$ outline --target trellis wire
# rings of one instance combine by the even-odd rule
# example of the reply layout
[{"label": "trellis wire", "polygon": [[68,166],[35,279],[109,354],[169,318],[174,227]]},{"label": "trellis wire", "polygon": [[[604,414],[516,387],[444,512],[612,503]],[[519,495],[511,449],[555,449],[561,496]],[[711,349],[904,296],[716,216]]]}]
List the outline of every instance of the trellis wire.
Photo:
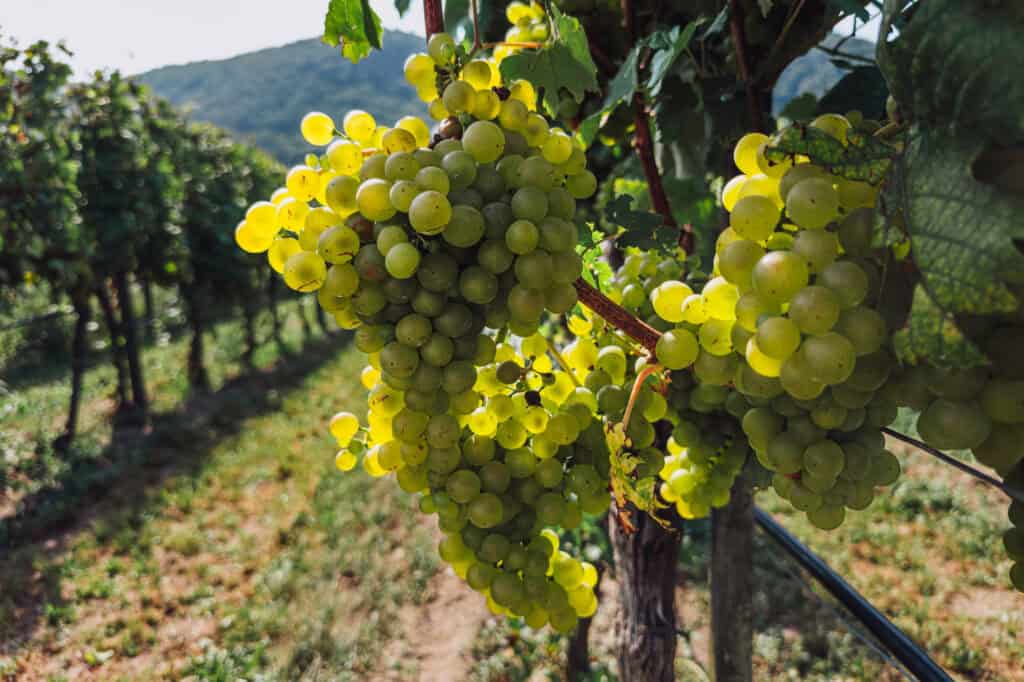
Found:
[{"label": "trellis wire", "polygon": [[881,432],[905,443],[910,444],[973,477],[984,482],[993,487],[997,488],[1009,497],[1024,504],[1024,492],[1006,484],[983,472],[935,448],[930,446],[919,440],[888,427],[883,427]]}]

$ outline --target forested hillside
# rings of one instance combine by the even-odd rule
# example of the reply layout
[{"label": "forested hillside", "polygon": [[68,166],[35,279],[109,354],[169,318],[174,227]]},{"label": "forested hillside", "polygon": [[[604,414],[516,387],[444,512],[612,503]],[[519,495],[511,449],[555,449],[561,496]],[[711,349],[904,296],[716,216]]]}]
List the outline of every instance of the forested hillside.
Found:
[{"label": "forested hillside", "polygon": [[226,60],[204,61],[161,68],[140,74],[137,78],[174,104],[191,108],[194,119],[211,122],[242,135],[282,161],[299,161],[305,148],[296,123],[310,110],[341,112],[354,108],[365,108],[387,124],[406,114],[426,110],[416,98],[414,89],[400,77],[402,64],[409,53],[423,48],[422,37],[391,31],[384,38],[384,50],[376,51],[357,67],[339,57],[336,51],[316,38],[240,55]]}]

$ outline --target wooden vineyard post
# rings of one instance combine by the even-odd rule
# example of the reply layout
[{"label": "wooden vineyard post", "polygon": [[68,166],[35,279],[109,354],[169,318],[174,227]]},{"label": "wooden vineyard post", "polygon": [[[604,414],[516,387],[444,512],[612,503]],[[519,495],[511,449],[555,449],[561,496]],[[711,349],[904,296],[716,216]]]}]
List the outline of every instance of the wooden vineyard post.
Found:
[{"label": "wooden vineyard post", "polygon": [[609,519],[609,531],[615,558],[615,571],[619,589],[620,611],[616,626],[616,652],[619,670],[619,678],[623,682],[671,682],[675,679],[674,662],[677,645],[677,627],[674,601],[681,533],[666,530],[644,513],[631,508],[631,520],[637,531],[627,534],[613,512]]},{"label": "wooden vineyard post", "polygon": [[711,636],[710,640],[712,676],[716,682],[751,682],[753,638],[752,618],[753,578],[753,540],[754,524],[752,486],[748,475],[744,473],[737,478],[732,488],[730,501],[726,506],[712,511],[710,582],[711,602]]}]

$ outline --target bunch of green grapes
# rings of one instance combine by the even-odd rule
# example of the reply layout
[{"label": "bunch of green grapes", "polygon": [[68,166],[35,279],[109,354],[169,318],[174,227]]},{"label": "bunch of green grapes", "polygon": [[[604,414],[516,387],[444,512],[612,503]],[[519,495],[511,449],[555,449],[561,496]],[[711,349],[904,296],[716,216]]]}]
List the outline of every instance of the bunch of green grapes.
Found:
[{"label": "bunch of green grapes", "polygon": [[[997,321],[990,330],[977,337],[990,365],[960,369],[939,368],[924,364],[909,368],[896,379],[896,393],[900,405],[919,411],[916,426],[922,441],[936,448],[946,450],[970,449],[977,460],[992,468],[1019,490],[1024,488],[1024,376],[1024,365],[1021,361],[1020,350],[1024,345],[1024,328],[1012,315]],[[1004,534],[1004,544],[1008,554],[1016,563],[1010,572],[1014,585],[1024,592],[1024,505],[1016,501],[1010,505],[1009,517],[1012,527]]]},{"label": "bunch of green grapes", "polygon": [[[656,313],[673,327],[663,334],[657,348],[657,361],[672,370],[691,369],[694,384],[688,394],[689,408],[701,413],[730,415],[740,429],[719,427],[719,443],[699,442],[696,459],[687,432],[701,434],[700,424],[681,428],[675,445],[687,447],[681,473],[665,472],[680,481],[670,492],[689,491],[702,474],[717,447],[725,472],[739,471],[745,446],[752,448],[760,464],[773,473],[773,487],[820,528],[835,528],[844,520],[846,508],[863,509],[871,503],[877,486],[893,483],[899,474],[898,460],[887,450],[880,429],[896,418],[897,398],[885,385],[895,365],[885,321],[873,307],[880,275],[870,245],[876,187],[839,178],[802,159],[775,164],[764,155],[770,138],[750,133],[738,142],[733,157],[743,174],[725,184],[722,200],[730,215],[730,226],[718,238],[712,277],[697,292],[678,280],[662,283],[650,295]],[[841,116],[827,115],[811,124],[844,141],[851,123]],[[724,496],[721,487],[703,497]]]},{"label": "bunch of green grapes", "polygon": [[251,207],[235,238],[246,251],[266,252],[271,266],[298,292],[316,292],[319,304],[345,329],[354,329],[354,343],[370,360],[361,377],[369,391],[366,429],[349,412],[336,415],[330,427],[341,448],[335,459],[340,470],[362,467],[372,475],[394,474],[403,491],[421,495],[421,509],[436,514],[445,533],[440,553],[470,585],[484,593],[494,612],[523,616],[532,625],[566,630],[596,609],[591,567],[559,550],[547,528],[577,525],[582,511],[601,512],[608,504],[608,456],[599,424],[591,425],[596,401],[551,364],[537,331],[546,313],[562,314],[577,305],[575,282],[582,270],[573,220],[577,200],[591,196],[597,187],[580,146],[537,113],[533,88],[503,87],[490,61],[457,59],[451,36],[435,34],[425,54],[410,56],[405,74],[416,83],[447,81],[440,103],[445,115],[436,135],[418,117],[401,118],[393,128],[380,127],[367,111],[348,112],[339,131],[330,116],[315,111],[304,118],[300,130],[308,142],[326,149],[288,172],[285,188]]}]

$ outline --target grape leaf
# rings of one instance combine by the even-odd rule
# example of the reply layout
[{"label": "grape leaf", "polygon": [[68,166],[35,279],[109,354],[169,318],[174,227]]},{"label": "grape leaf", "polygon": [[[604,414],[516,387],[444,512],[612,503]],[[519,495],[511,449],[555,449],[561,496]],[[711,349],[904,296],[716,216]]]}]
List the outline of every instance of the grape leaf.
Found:
[{"label": "grape leaf", "polygon": [[564,89],[578,102],[582,102],[586,93],[598,91],[595,65],[590,55],[587,38],[578,20],[571,16],[562,13],[552,4],[551,15],[555,30],[553,42],[538,50],[525,50],[505,58],[501,63],[500,69],[503,79],[507,82],[520,78],[528,80],[536,87],[543,89],[543,103],[550,114],[555,115],[558,109],[560,90]]},{"label": "grape leaf", "polygon": [[866,119],[880,120],[886,118],[886,102],[888,95],[888,89],[885,80],[877,66],[856,66],[841,78],[821,99],[817,108],[817,114],[855,110],[860,110]]},{"label": "grape leaf", "polygon": [[698,19],[691,22],[684,27],[677,26],[667,31],[659,31],[652,34],[645,39],[644,43],[653,50],[649,63],[649,75],[645,84],[651,96],[657,96],[661,90],[664,80],[682,53],[688,46],[703,19]]},{"label": "grape leaf", "polygon": [[604,210],[606,221],[611,224],[618,225],[626,229],[616,237],[616,244],[621,248],[632,246],[647,250],[672,250],[677,246],[678,232],[664,227],[664,220],[661,215],[650,211],[635,210],[631,207],[635,198],[628,194],[622,194],[609,201]]},{"label": "grape leaf", "polygon": [[595,112],[582,121],[578,131],[578,135],[585,146],[589,146],[593,141],[599,129],[617,106],[632,99],[639,86],[638,69],[639,47],[634,47],[627,55],[615,77],[609,82],[607,95],[600,109]]},{"label": "grape leaf", "polygon": [[986,364],[985,357],[973,342],[964,335],[952,314],[938,307],[924,286],[919,284],[914,290],[911,313],[905,327],[893,334],[894,351],[902,361],[912,365],[925,361],[940,367],[967,367]]},{"label": "grape leaf", "polygon": [[380,19],[370,6],[368,0],[331,0],[325,20],[323,42],[335,47],[341,42],[343,55],[353,63],[357,63],[369,55],[372,49],[382,48],[382,25]]},{"label": "grape leaf", "polygon": [[640,461],[636,456],[624,449],[627,437],[622,423],[610,423],[605,426],[606,441],[609,449],[610,472],[610,482],[612,494],[618,508],[625,509],[627,501],[632,503],[640,510],[646,512],[660,525],[667,527],[667,523],[656,515],[657,510],[667,507],[656,495],[658,479],[651,477],[636,479],[633,474]]},{"label": "grape leaf", "polygon": [[834,174],[853,180],[864,181],[876,184],[882,180],[898,152],[897,148],[879,139],[865,133],[851,129],[848,133],[848,145],[844,146],[841,142],[819,129],[804,124],[793,124],[780,132],[773,138],[771,147],[765,152],[768,158],[779,161],[796,154],[806,155],[816,164],[824,167]]},{"label": "grape leaf", "polygon": [[[911,16],[894,39],[878,42],[877,60],[901,109],[909,119],[937,126],[948,126],[972,135],[990,135],[1005,144],[1024,140],[1024,80],[1011,64],[1024,64],[1024,42],[1019,38],[1024,30],[1024,6],[1019,2],[979,2],[975,0],[930,0],[915,5]],[[903,19],[904,0],[886,0],[881,36],[888,35],[891,27]]]},{"label": "grape leaf", "polygon": [[409,8],[411,4],[411,0],[395,0],[394,5],[400,17],[404,17]]}]

